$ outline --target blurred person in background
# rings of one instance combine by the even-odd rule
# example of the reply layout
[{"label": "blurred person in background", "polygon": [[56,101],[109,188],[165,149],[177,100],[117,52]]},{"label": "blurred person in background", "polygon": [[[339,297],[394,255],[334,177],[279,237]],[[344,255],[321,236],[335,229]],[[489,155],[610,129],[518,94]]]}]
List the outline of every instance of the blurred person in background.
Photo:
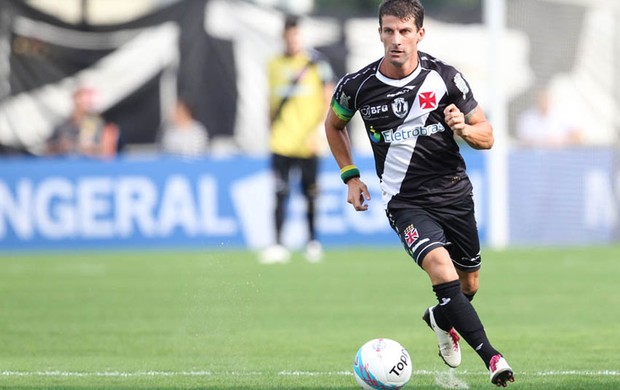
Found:
[{"label": "blurred person in background", "polygon": [[382,192],[383,205],[391,226],[399,237],[407,253],[428,275],[438,302],[426,310],[422,318],[435,333],[439,348],[439,355],[448,366],[455,368],[461,364],[460,336],[464,338],[480,357],[489,371],[490,381],[497,386],[505,386],[514,380],[513,372],[501,353],[491,345],[481,321],[471,302],[478,289],[481,263],[480,245],[474,209],[473,188],[455,138],[461,138],[474,149],[490,149],[494,142],[493,129],[463,76],[453,67],[428,54],[418,51],[418,44],[425,36],[424,9],[419,0],[383,0],[379,9],[379,36],[384,48],[384,56],[358,71],[344,76],[337,85],[325,124],[327,139],[333,155],[341,170],[341,177],[348,189],[348,202],[358,211],[366,211],[371,198],[367,186],[360,178],[360,170],[354,165],[349,135],[346,128],[356,111],[360,112],[372,147]]},{"label": "blurred person in background", "polygon": [[107,122],[95,108],[96,90],[86,87],[78,87],[73,95],[73,108],[70,118],[55,128],[53,134],[47,143],[46,154],[51,155],[77,155],[101,158],[110,158],[116,156],[119,148],[120,130],[115,124]]},{"label": "blurred person in background", "polygon": [[537,92],[536,97],[536,104],[525,111],[520,115],[517,125],[517,138],[520,145],[527,147],[546,147],[555,148],[575,146],[583,143],[583,130],[573,114],[570,108],[564,113],[559,112],[557,107],[554,106],[549,89],[542,89]]},{"label": "blurred person in background", "polygon": [[324,141],[321,126],[326,114],[333,89],[333,70],[325,57],[315,50],[303,48],[299,17],[289,14],[285,19],[283,34],[284,46],[284,53],[271,59],[268,65],[270,136],[271,167],[275,182],[275,208],[274,213],[275,243],[262,251],[260,261],[267,264],[288,262],[291,252],[283,245],[282,231],[286,216],[287,201],[290,193],[291,173],[299,171],[301,178],[301,189],[307,205],[306,218],[308,233],[308,240],[305,250],[306,259],[311,262],[321,261],[322,255],[322,247],[317,237],[315,223],[315,204],[319,191],[317,183],[319,157]]},{"label": "blurred person in background", "polygon": [[192,108],[184,100],[180,99],[175,103],[172,121],[164,126],[160,138],[160,149],[162,153],[172,155],[190,157],[197,157],[205,155],[208,150],[208,134],[204,125],[195,119]]}]

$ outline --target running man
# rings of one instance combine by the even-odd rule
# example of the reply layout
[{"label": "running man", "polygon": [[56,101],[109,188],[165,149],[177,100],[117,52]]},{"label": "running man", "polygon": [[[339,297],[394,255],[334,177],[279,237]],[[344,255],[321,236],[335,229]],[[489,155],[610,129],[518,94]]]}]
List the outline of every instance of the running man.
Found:
[{"label": "running man", "polygon": [[501,353],[489,342],[482,323],[471,302],[478,289],[481,260],[478,232],[474,214],[473,189],[455,138],[459,137],[475,149],[490,149],[494,142],[493,130],[464,77],[453,67],[428,54],[418,51],[418,45],[425,37],[424,10],[419,0],[384,0],[379,7],[379,35],[384,47],[384,56],[356,72],[344,76],[336,87],[325,125],[327,139],[333,155],[341,170],[341,177],[348,187],[348,202],[358,211],[366,211],[371,197],[353,161],[351,144],[346,127],[356,111],[360,113],[372,146],[377,174],[381,184],[383,202],[390,224],[401,240],[406,251],[429,276],[438,304],[427,309],[422,317],[438,338],[439,354],[447,365],[457,368],[461,361],[459,334],[478,354],[489,370],[491,383],[504,387],[514,380],[513,371]]}]

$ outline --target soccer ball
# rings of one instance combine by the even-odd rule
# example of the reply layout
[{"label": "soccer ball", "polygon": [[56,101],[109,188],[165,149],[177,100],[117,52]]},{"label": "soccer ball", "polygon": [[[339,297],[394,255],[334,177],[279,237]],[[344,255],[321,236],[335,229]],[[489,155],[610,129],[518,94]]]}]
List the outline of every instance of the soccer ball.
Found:
[{"label": "soccer ball", "polygon": [[369,341],[359,348],[354,360],[354,372],[356,381],[363,389],[368,390],[400,389],[405,386],[411,377],[412,371],[412,362],[409,354],[405,348],[399,343],[393,340],[385,338],[378,338]]}]

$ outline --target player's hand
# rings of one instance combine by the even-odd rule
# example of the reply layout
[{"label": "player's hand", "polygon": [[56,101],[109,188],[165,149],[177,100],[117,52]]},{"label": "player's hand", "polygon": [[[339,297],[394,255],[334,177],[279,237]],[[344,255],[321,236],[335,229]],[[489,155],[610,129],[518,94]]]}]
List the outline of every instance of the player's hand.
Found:
[{"label": "player's hand", "polygon": [[446,123],[452,130],[456,135],[462,136],[466,126],[464,115],[457,107],[455,104],[451,104],[444,109],[444,118]]},{"label": "player's hand", "polygon": [[347,183],[348,189],[348,193],[347,202],[352,205],[356,211],[366,211],[368,208],[368,204],[364,203],[372,199],[365,183],[360,180],[360,178],[351,178]]}]

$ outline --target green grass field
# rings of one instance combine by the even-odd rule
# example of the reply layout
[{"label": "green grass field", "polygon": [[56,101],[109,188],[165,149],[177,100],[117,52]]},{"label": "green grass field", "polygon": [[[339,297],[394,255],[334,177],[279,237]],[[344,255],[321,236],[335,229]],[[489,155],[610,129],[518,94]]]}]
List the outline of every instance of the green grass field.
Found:
[{"label": "green grass field", "polygon": [[[253,253],[239,251],[223,252],[128,252],[0,256],[0,389],[356,389],[351,365],[357,348],[372,337],[389,337],[402,342],[412,356],[415,371],[407,389],[440,389],[442,379],[456,377],[472,389],[492,388],[483,362],[463,343],[463,364],[453,373],[436,356],[435,336],[420,318],[425,308],[435,301],[426,276],[400,249],[365,249],[329,251],[323,263],[310,265],[297,255],[289,265],[259,266]],[[516,373],[515,389],[620,389],[620,294],[617,287],[620,276],[620,247],[569,249],[525,249],[496,252],[485,251],[480,291],[474,302],[493,344],[504,353]]]}]

